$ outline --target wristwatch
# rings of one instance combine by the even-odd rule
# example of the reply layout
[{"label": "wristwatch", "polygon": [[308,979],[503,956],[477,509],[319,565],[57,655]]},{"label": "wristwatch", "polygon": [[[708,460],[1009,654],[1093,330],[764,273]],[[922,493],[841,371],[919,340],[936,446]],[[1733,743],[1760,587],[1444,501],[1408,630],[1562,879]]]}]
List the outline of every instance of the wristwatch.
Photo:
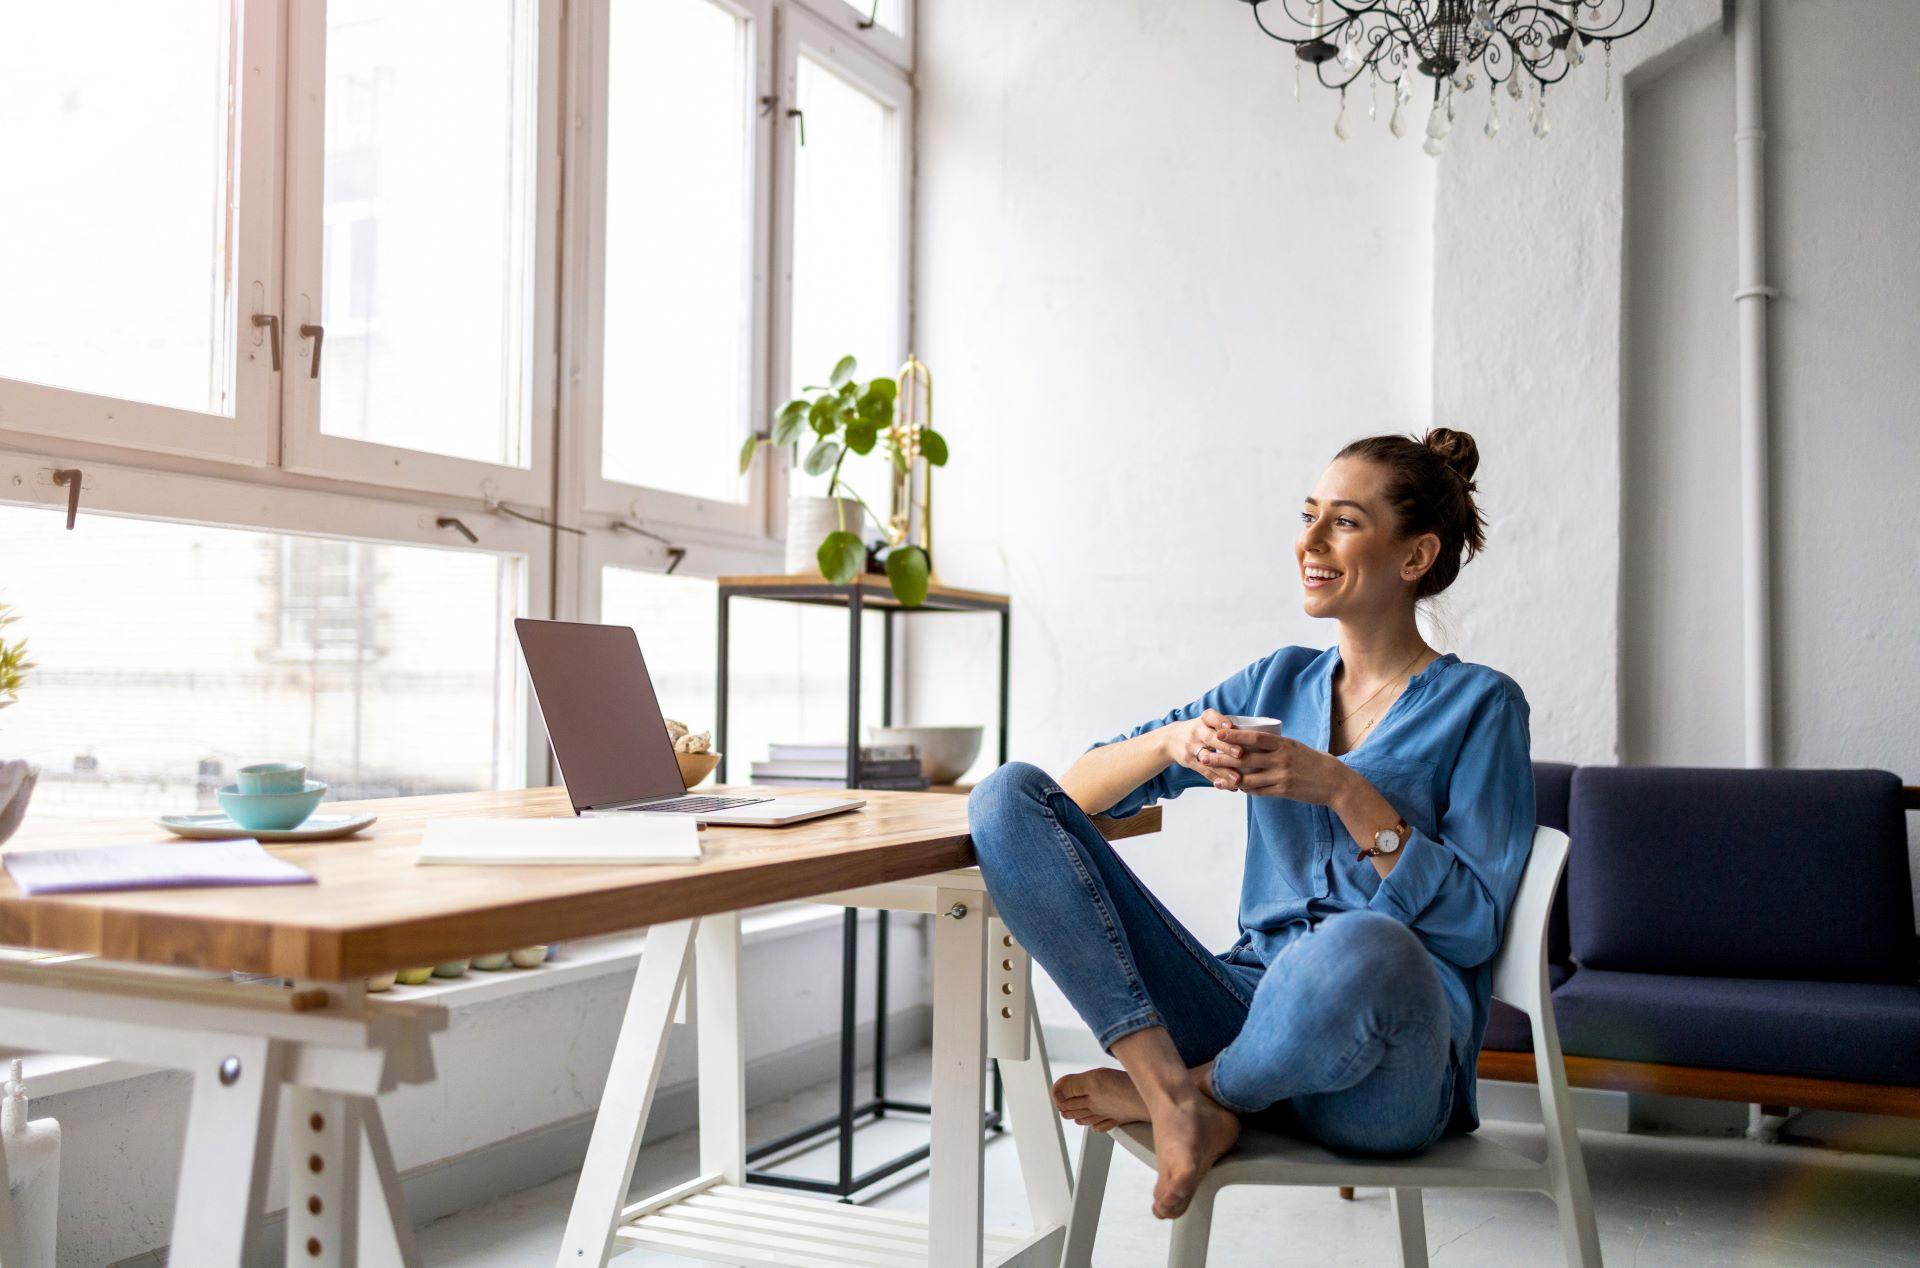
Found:
[{"label": "wristwatch", "polygon": [[1376,856],[1391,855],[1401,849],[1411,834],[1411,828],[1401,819],[1393,827],[1384,829],[1375,834],[1373,846],[1356,850],[1356,860],[1362,860]]}]

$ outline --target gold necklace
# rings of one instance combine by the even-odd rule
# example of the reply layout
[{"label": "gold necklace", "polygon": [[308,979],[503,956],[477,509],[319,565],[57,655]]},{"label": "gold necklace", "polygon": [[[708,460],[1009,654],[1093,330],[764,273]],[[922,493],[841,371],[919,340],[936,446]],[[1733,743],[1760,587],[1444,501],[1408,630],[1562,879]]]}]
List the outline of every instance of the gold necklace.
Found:
[{"label": "gold necklace", "polygon": [[[1346,714],[1334,720],[1334,726],[1343,725],[1352,717],[1372,703],[1387,687],[1398,680],[1401,674],[1406,672],[1428,649],[1423,646],[1415,654],[1401,669],[1387,679],[1365,700]],[[1367,724],[1369,728],[1374,723],[1371,721]]]}]

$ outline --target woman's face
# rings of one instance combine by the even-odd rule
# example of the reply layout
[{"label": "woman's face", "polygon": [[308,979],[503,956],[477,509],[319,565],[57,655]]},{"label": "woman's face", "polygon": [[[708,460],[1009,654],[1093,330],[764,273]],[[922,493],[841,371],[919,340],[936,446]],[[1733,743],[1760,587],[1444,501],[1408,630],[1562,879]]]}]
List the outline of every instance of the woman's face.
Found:
[{"label": "woman's face", "polygon": [[1436,557],[1439,543],[1436,535],[1402,536],[1384,493],[1386,473],[1379,464],[1360,458],[1338,459],[1326,469],[1302,507],[1300,532],[1295,546],[1304,592],[1304,609],[1309,616],[1364,621],[1388,616],[1413,601],[1415,585]]}]

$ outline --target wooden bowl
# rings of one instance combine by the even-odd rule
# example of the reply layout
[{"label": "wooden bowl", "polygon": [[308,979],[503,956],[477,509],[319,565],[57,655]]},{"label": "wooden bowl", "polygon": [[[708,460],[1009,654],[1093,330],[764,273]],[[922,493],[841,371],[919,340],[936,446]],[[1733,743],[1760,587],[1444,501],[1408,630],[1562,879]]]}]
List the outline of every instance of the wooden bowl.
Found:
[{"label": "wooden bowl", "polygon": [[692,789],[708,778],[718,765],[720,758],[719,753],[689,753],[676,751],[675,755],[686,787]]}]

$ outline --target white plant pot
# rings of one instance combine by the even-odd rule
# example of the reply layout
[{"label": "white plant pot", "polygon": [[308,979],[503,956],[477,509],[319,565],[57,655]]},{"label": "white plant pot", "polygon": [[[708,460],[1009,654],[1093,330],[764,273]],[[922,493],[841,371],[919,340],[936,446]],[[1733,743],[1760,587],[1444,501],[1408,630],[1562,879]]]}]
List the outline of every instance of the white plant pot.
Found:
[{"label": "white plant pot", "polygon": [[4,843],[18,827],[23,818],[37,779],[38,769],[21,760],[0,762],[0,843]]},{"label": "white plant pot", "polygon": [[817,573],[819,569],[817,554],[820,545],[827,536],[841,527],[840,508],[844,507],[846,529],[865,539],[863,513],[858,502],[852,499],[797,495],[788,500],[785,565],[788,574]]}]

